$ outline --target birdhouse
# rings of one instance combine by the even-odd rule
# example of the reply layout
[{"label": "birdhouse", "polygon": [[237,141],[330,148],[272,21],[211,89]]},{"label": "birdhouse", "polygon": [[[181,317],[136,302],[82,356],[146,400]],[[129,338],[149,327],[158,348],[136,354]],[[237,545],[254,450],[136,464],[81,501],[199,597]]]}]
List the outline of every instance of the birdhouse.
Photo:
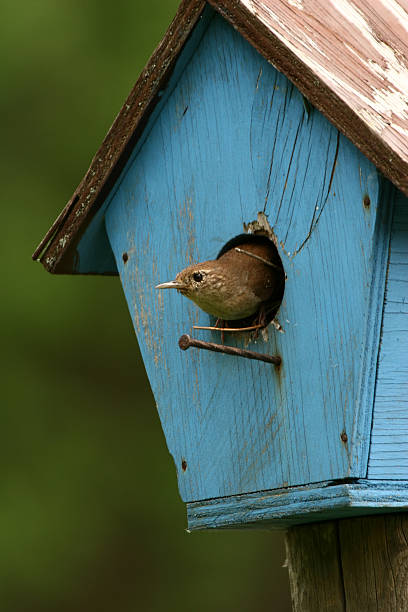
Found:
[{"label": "birdhouse", "polygon": [[[407,45],[408,15],[397,2],[381,0],[326,3],[321,0],[210,0],[183,0],[175,18],[126,101],[74,195],[34,255],[50,272],[76,274],[119,274],[168,445],[176,466],[180,494],[187,506],[189,529],[241,527],[283,527],[293,524],[408,507],[408,201],[408,50]],[[179,292],[156,290],[192,263],[216,260],[241,244],[269,244],[283,276],[281,295],[258,328],[255,320],[225,321],[223,333],[217,329],[215,318]]]}]

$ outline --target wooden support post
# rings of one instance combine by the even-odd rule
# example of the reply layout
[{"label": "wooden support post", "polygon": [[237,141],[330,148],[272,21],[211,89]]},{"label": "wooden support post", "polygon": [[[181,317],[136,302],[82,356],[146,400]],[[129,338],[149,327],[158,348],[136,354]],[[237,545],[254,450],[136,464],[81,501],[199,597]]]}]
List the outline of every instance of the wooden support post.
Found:
[{"label": "wooden support post", "polygon": [[289,529],[286,535],[287,556],[293,608],[294,612],[402,612],[408,610],[408,513],[400,514],[393,514],[338,520],[294,527]]}]

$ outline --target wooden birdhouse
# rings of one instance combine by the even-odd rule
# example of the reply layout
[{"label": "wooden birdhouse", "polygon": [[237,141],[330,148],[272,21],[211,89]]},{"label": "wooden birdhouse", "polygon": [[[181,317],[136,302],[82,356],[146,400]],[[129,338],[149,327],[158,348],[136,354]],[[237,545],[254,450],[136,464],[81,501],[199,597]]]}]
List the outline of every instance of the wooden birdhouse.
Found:
[{"label": "wooden birdhouse", "polygon": [[[169,449],[176,466],[181,497],[187,504],[189,528],[284,526],[324,519],[408,508],[408,100],[408,15],[397,2],[351,0],[327,4],[320,0],[185,0],[125,103],[76,192],[35,253],[49,272],[77,274],[119,274],[155,398]],[[222,340],[217,330],[196,330],[193,326],[214,327],[214,319],[177,292],[159,292],[154,286],[170,279],[191,263],[218,258],[243,233],[271,241],[286,274],[282,302],[261,332],[227,332]],[[236,356],[197,348],[212,343],[239,349]],[[187,351],[181,351],[177,341],[186,333],[199,341]],[[271,363],[244,357],[244,351],[274,358]]]}]

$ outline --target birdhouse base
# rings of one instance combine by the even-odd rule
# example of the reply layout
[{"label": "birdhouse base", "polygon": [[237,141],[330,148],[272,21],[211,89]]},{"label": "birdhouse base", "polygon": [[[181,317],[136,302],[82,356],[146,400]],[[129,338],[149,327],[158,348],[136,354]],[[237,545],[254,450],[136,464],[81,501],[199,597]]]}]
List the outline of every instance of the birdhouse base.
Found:
[{"label": "birdhouse base", "polygon": [[272,491],[263,491],[249,494],[220,498],[187,504],[188,531],[208,529],[242,529],[246,528],[269,529],[285,529],[291,525],[365,515],[401,511],[408,508],[408,482],[350,479],[346,481],[324,482],[309,486],[277,489]]}]

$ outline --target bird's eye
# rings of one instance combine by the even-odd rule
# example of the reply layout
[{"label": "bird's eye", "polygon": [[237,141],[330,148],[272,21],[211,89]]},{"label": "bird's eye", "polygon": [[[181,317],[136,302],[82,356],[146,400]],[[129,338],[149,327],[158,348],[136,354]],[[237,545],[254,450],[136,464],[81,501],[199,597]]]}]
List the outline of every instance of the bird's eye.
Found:
[{"label": "bird's eye", "polygon": [[203,275],[199,272],[195,272],[194,274],[193,272],[193,277],[194,281],[199,282],[201,282],[203,279]]}]

